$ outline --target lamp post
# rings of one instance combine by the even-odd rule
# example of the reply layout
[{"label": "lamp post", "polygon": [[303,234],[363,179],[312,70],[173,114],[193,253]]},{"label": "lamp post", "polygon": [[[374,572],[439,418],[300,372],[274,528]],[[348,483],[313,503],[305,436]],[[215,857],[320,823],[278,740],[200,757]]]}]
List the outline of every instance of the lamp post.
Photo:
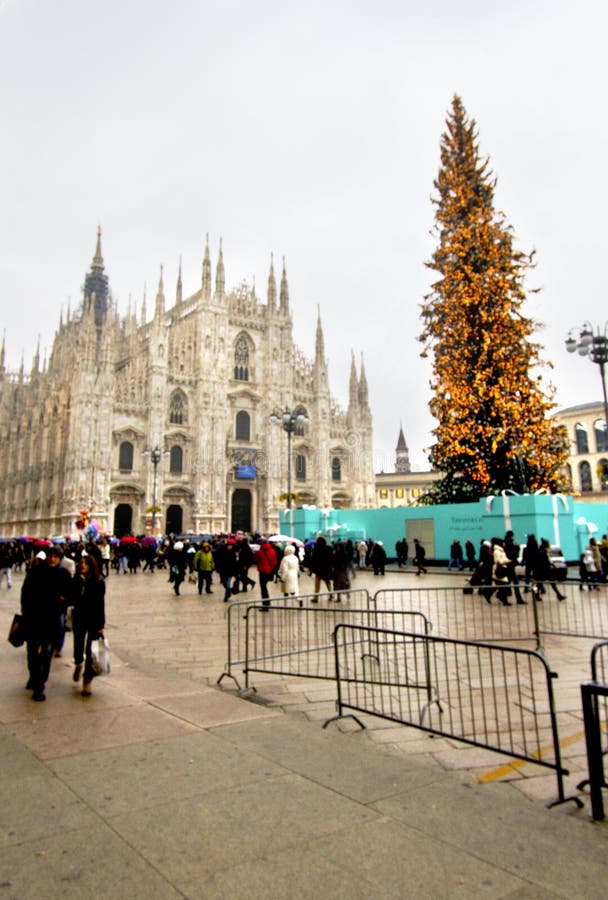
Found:
[{"label": "lamp post", "polygon": [[[288,447],[287,458],[287,508],[291,511],[292,492],[291,488],[292,486],[291,449],[292,437],[298,427],[303,426],[309,423],[309,419],[305,414],[293,412],[286,407],[283,412],[275,411],[271,414],[270,419],[271,423],[278,426],[281,426],[287,435],[287,443]],[[290,536],[293,537],[293,516],[290,516]]]},{"label": "lamp post", "polygon": [[608,322],[604,327],[603,334],[598,326],[595,334],[592,325],[586,321],[581,328],[572,328],[565,343],[566,349],[569,353],[577,352],[583,357],[587,356],[591,361],[599,366],[602,384],[605,424],[608,429],[608,397],[606,388],[605,367],[608,360]]},{"label": "lamp post", "polygon": [[153,467],[153,492],[152,515],[152,535],[155,535],[156,524],[157,502],[157,471],[159,463],[167,451],[163,451],[157,444],[153,449],[146,448],[142,451],[142,455],[150,457]]}]

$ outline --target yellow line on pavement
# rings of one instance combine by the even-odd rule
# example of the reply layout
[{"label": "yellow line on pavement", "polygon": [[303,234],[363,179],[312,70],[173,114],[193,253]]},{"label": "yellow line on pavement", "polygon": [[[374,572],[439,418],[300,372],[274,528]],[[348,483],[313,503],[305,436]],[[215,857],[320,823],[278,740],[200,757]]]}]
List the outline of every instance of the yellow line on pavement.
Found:
[{"label": "yellow line on pavement", "polygon": [[[514,771],[528,764],[529,760],[515,759],[509,763],[502,765],[475,778],[476,782],[481,783],[493,782]],[[568,736],[559,742],[560,748],[568,746],[580,740],[586,736],[584,730]],[[552,744],[540,748],[537,752],[531,754],[532,758],[542,759],[544,755],[554,749]]]}]

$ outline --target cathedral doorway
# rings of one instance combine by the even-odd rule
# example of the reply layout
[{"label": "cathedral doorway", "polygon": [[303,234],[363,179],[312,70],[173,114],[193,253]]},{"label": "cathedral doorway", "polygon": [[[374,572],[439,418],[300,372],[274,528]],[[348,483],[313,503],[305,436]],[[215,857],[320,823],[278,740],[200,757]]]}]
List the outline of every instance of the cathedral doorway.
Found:
[{"label": "cathedral doorway", "polygon": [[251,532],[251,507],[252,501],[251,492],[246,489],[236,489],[233,493],[232,498],[231,521],[231,528],[232,532],[240,531]]},{"label": "cathedral doorway", "polygon": [[116,537],[120,538],[131,533],[132,529],[132,508],[130,504],[125,503],[121,503],[116,506],[114,513],[113,533]]},{"label": "cathedral doorway", "polygon": [[181,534],[183,529],[183,511],[181,506],[177,504],[172,504],[167,507],[166,523],[165,534]]}]

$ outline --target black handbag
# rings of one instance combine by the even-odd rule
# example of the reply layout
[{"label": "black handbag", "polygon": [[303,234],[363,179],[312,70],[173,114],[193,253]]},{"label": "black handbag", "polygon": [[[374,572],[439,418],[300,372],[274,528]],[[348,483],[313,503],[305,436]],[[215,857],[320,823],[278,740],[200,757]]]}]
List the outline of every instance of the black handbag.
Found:
[{"label": "black handbag", "polygon": [[15,647],[19,647],[23,645],[26,639],[25,629],[25,621],[22,615],[18,613],[14,615],[9,631],[8,638],[9,643]]}]

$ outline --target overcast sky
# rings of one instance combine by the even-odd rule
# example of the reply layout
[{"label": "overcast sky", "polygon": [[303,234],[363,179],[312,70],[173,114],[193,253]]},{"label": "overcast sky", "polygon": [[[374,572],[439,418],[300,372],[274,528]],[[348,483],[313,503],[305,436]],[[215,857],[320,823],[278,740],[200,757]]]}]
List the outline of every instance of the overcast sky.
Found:
[{"label": "overcast sky", "polygon": [[172,301],[181,254],[185,295],[198,290],[206,232],[214,263],[222,236],[228,288],[255,277],[257,294],[265,299],[270,254],[286,258],[296,343],[312,358],[318,305],[321,311],[332,391],[346,407],[351,349],[364,356],[373,415],[377,470],[391,471],[401,421],[414,468],[425,468],[433,421],[428,412],[430,364],[419,357],[420,305],[434,275],[424,264],[433,251],[433,180],[438,172],[440,139],[454,92],[478,125],[480,146],[497,178],[496,207],[503,210],[523,250],[537,250],[537,265],[527,284],[543,290],[529,298],[526,312],[545,326],[539,333],[560,407],[601,399],[599,368],[563,349],[568,329],[587,320],[603,328],[608,315],[605,269],[608,180],[606,89],[608,6],[599,0],[512,0],[507,5],[478,0],[367,0],[50,0],[0,0],[0,297],[9,368],[18,368],[23,353],[28,371],[40,335],[42,350],[50,348],[62,305],[76,307],[94,249],[97,224],[103,227],[103,252],[113,293],[125,313],[130,295],[140,305],[145,282],[151,310],[162,262],[167,299]]}]

